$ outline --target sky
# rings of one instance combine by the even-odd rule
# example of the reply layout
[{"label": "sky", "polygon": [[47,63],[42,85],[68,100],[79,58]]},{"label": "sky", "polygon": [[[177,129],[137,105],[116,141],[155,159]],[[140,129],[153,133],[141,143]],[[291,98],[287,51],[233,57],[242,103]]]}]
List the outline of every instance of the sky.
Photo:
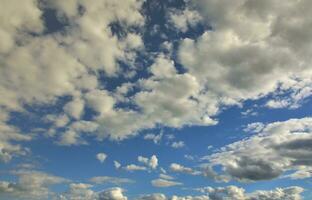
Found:
[{"label": "sky", "polygon": [[308,200],[312,199],[312,56],[312,1],[307,0],[138,0],[0,0],[0,199],[7,200]]}]

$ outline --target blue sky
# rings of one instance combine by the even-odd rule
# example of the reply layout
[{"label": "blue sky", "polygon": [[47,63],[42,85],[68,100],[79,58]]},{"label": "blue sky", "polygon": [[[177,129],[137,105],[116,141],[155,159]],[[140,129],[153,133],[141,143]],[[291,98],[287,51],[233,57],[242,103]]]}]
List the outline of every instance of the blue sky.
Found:
[{"label": "blue sky", "polygon": [[310,2],[306,0],[293,1],[217,0],[127,0],[123,1],[103,0],[88,1],[84,0],[24,0],[1,0],[0,5],[0,64],[0,199],[102,200],[261,200],[265,199],[284,200],[311,199],[312,155],[312,121],[311,112],[312,76],[311,59],[312,47]]}]

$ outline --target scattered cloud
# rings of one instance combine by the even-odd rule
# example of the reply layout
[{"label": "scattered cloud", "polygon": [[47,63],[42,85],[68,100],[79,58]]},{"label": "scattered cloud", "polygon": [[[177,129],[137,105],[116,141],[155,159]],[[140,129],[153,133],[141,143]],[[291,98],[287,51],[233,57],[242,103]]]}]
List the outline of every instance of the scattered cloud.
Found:
[{"label": "scattered cloud", "polygon": [[[262,127],[259,133],[250,137],[223,147],[220,152],[204,157],[204,160],[208,160],[210,162],[210,166],[222,166],[225,174],[230,176],[235,179],[242,181],[251,181],[268,180],[280,177],[286,172],[296,171],[290,177],[295,178],[312,177],[308,169],[312,166],[311,157],[312,126],[311,128],[312,118],[302,118],[300,119],[292,119],[280,122],[273,122]],[[258,126],[254,127],[258,130]]]},{"label": "scattered cloud", "polygon": [[158,158],[154,155],[152,155],[150,159],[142,156],[138,156],[138,161],[142,163],[148,167],[152,169],[156,169],[158,165]]},{"label": "scattered cloud", "polygon": [[160,179],[155,179],[151,181],[151,184],[155,187],[169,187],[182,185],[182,183],[168,180],[167,179],[163,179],[159,178]]},{"label": "scattered cloud", "polygon": [[127,183],[134,183],[134,181],[130,179],[124,178],[115,177],[105,176],[96,176],[98,177],[93,177],[89,180],[93,183],[98,184],[112,184],[119,185]]},{"label": "scattered cloud", "polygon": [[147,169],[147,168],[143,166],[139,166],[134,164],[129,164],[131,165],[128,165],[122,168],[125,169],[127,171],[146,171]]},{"label": "scattered cloud", "polygon": [[106,160],[107,156],[107,154],[103,153],[98,153],[96,156],[97,159],[102,163]]},{"label": "scattered cloud", "polygon": [[194,175],[200,175],[201,173],[201,172],[191,169],[193,168],[186,167],[182,165],[176,163],[172,163],[170,166],[170,170],[174,172],[187,174]]},{"label": "scattered cloud", "polygon": [[186,145],[185,144],[183,141],[179,141],[177,142],[173,142],[171,145],[171,147],[176,149],[181,148],[182,148]]}]

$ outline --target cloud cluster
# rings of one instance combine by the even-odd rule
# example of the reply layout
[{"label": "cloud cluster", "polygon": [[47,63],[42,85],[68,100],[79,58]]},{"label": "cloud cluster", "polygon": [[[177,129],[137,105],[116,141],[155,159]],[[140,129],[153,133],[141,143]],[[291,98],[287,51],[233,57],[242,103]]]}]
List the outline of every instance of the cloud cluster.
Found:
[{"label": "cloud cluster", "polygon": [[299,187],[278,188],[274,190],[268,191],[263,191],[259,190],[251,193],[245,193],[244,189],[233,186],[227,186],[229,187],[210,188],[212,187],[200,188],[198,190],[206,195],[192,196],[177,196],[167,197],[163,194],[158,193],[147,195],[142,196],[137,200],[300,200],[301,198],[300,193],[302,193],[303,189]]},{"label": "cloud cluster", "polygon": [[274,101],[270,101],[267,105],[271,107],[298,107],[301,101],[311,95],[311,59],[310,55],[311,49],[311,20],[306,18],[312,14],[307,9],[312,3],[308,0],[288,2],[280,1],[270,1],[236,0],[229,2],[225,0],[218,1],[214,0],[201,0],[199,1],[191,1],[191,5],[197,7],[206,24],[210,26],[212,30],[207,30],[199,37],[195,39],[187,38],[182,41],[179,50],[179,59],[189,73],[196,77],[197,81],[208,90],[221,97],[225,102],[231,104],[248,99],[256,99],[267,95],[272,92],[276,92],[273,97]]},{"label": "cloud cluster", "polygon": [[[312,33],[309,7],[311,3],[307,0],[289,2],[264,0],[260,3],[250,0],[219,1],[213,0],[190,1],[184,10],[174,10],[169,13],[170,22],[182,31],[200,22],[212,27],[197,38],[186,38],[181,41],[177,54],[179,63],[186,71],[181,72],[174,61],[167,55],[160,53],[153,57],[153,63],[145,67],[148,75],[131,82],[124,78],[138,70],[134,64],[138,52],[144,49],[144,42],[139,31],[144,26],[145,18],[141,12],[143,0],[128,0],[121,2],[106,0],[97,0],[90,3],[86,0],[54,1],[47,0],[43,1],[31,0],[23,1],[23,6],[16,0],[2,2],[0,30],[1,45],[0,94],[1,123],[5,125],[10,119],[11,111],[25,112],[25,105],[47,105],[52,106],[62,97],[67,96],[71,99],[64,103],[62,113],[50,113],[50,119],[55,119],[45,134],[58,138],[57,144],[64,145],[87,144],[83,136],[84,132],[90,134],[99,140],[105,139],[120,140],[133,136],[143,129],[153,128],[160,125],[178,128],[188,125],[213,125],[217,123],[213,118],[219,113],[222,106],[238,104],[247,99],[255,99],[272,94],[272,99],[265,104],[270,108],[289,107],[294,108],[299,106],[301,102],[312,94],[310,33]],[[58,21],[62,26],[56,30],[49,30],[47,19],[43,17],[47,9],[54,10]],[[12,153],[23,151],[14,149],[10,142],[15,138],[5,140],[0,150],[8,161]],[[108,90],[103,80],[109,77],[119,77],[123,82],[117,88]],[[96,113],[90,121],[85,121],[83,117],[88,107]],[[117,23],[123,36],[116,34],[112,28]],[[156,143],[161,139],[150,135],[145,138],[151,139]],[[127,64],[126,68],[119,67],[121,62]],[[83,123],[85,126],[78,126],[73,123]],[[16,4],[22,10],[16,10]],[[121,104],[130,105],[121,108]]]},{"label": "cloud cluster", "polygon": [[[312,118],[304,118],[300,119],[291,119],[286,121],[267,124],[262,127],[259,133],[221,148],[220,152],[204,157],[203,160],[209,160],[209,167],[221,166],[226,176],[230,176],[231,178],[243,181],[254,181],[274,179],[275,178],[280,177],[287,172],[290,174],[285,177],[290,177],[294,179],[299,178],[308,178],[312,176],[311,170],[312,166],[311,142],[312,140]],[[257,133],[259,130],[259,126],[248,126],[250,130],[253,127]]]},{"label": "cloud cluster", "polygon": [[42,199],[50,197],[54,195],[49,189],[50,186],[54,185],[68,182],[66,179],[41,172],[35,171],[29,171],[22,170],[18,171],[14,171],[13,174],[18,176],[18,181],[14,182],[0,181],[0,197],[5,199],[8,198],[13,198],[25,200],[38,199]]},{"label": "cloud cluster", "polygon": [[202,173],[200,172],[195,170],[189,167],[186,167],[182,165],[176,163],[172,163],[170,166],[170,170],[174,172],[187,174],[194,175],[198,175]]},{"label": "cloud cluster", "polygon": [[125,200],[129,199],[123,194],[123,189],[117,187],[115,188],[111,188],[100,192],[96,192],[91,189],[92,185],[80,183],[76,184],[70,184],[69,189],[68,191],[55,197],[54,200]]},{"label": "cloud cluster", "polygon": [[[23,200],[43,199],[64,200],[126,200],[128,199],[122,188],[117,187],[106,189],[102,191],[96,191],[93,189],[93,185],[84,183],[73,183],[66,179],[37,171],[30,171],[20,170],[11,172],[18,177],[18,182],[14,182],[0,181],[0,198],[11,198]],[[259,190],[251,193],[245,193],[244,189],[234,186],[230,186],[226,187],[220,187],[216,188],[208,187],[198,188],[194,190],[205,194],[198,196],[178,196],[166,197],[166,195],[160,193],[143,195],[134,199],[141,200],[225,200],[229,199],[236,200],[296,200],[300,200],[303,189],[299,187],[277,188],[270,191],[263,191]],[[168,187],[181,185],[181,183],[159,178],[151,182],[157,187]],[[67,191],[59,193],[52,192],[50,187],[57,184],[65,184],[69,183]],[[114,180],[118,180],[113,177],[95,177],[90,180],[96,184]],[[118,179],[119,183],[129,182],[126,179]]]}]

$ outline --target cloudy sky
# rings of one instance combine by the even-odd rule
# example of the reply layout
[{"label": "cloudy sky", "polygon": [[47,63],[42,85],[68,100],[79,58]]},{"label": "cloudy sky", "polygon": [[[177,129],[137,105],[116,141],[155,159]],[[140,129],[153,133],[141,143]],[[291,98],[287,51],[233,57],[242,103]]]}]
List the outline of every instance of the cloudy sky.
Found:
[{"label": "cloudy sky", "polygon": [[11,200],[302,200],[312,200],[312,23],[312,0],[102,0],[0,0],[0,199]]}]

